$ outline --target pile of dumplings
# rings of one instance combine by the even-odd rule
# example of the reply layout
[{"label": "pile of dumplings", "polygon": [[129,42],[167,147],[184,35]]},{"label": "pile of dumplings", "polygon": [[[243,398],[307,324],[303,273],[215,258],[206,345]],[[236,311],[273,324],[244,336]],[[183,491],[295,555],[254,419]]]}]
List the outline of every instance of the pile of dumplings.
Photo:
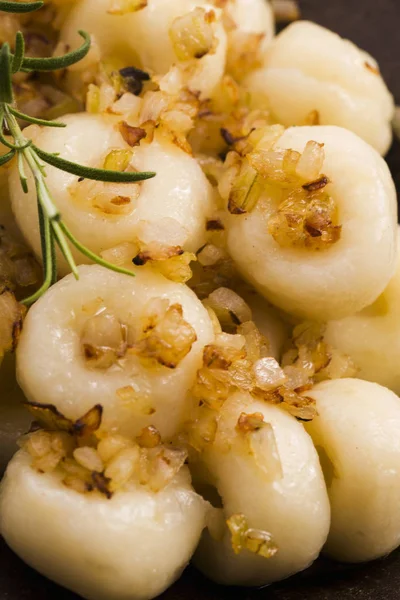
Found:
[{"label": "pile of dumplings", "polygon": [[[80,279],[73,278],[63,257],[58,256],[58,281],[24,314],[13,305],[9,285],[0,297],[1,314],[22,327],[14,358],[8,353],[14,342],[1,333],[2,373],[1,415],[21,400],[34,421],[28,433],[21,435],[0,487],[0,532],[9,546],[31,567],[88,600],[151,600],[175,582],[190,561],[211,580],[226,585],[265,586],[308,568],[322,552],[338,561],[357,563],[383,557],[400,545],[400,271],[396,190],[384,157],[391,143],[395,105],[372,56],[317,24],[298,20],[276,35],[273,9],[265,0],[59,0],[46,7],[57,33],[56,55],[79,45],[78,29],[90,32],[93,45],[86,59],[61,73],[56,84],[86,110],[61,116],[63,130],[31,125],[23,132],[40,148],[86,166],[156,172],[154,179],[128,184],[93,182],[46,165],[48,188],[68,227],[80,242],[108,261],[132,271],[134,278],[93,264],[74,249]],[[29,193],[22,191],[16,163],[0,169],[1,201],[0,266],[8,265],[16,288],[34,286],[35,259],[40,262],[41,247],[34,180],[28,179]]]}]

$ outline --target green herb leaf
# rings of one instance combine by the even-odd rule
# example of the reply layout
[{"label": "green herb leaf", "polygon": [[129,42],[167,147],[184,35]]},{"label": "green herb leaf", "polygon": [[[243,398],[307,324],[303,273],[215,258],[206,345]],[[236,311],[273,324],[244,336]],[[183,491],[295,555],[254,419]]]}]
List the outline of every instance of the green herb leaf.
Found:
[{"label": "green herb leaf", "polygon": [[10,60],[11,55],[10,51],[10,47],[8,43],[4,43],[0,50],[0,103],[12,103],[13,99],[12,85],[11,80],[11,64]]},{"label": "green herb leaf", "polygon": [[11,151],[1,156],[0,157],[0,167],[4,165],[8,162],[15,156],[16,152],[15,150],[11,150]]},{"label": "green herb leaf", "polygon": [[0,11],[12,13],[26,13],[35,11],[41,8],[45,3],[41,1],[35,2],[26,2],[22,3],[11,1],[0,1]]},{"label": "green herb leaf", "polygon": [[22,32],[18,31],[16,35],[15,42],[15,52],[14,57],[12,61],[12,72],[17,73],[20,69],[22,65],[24,59],[25,47],[25,41]]},{"label": "green herb leaf", "polygon": [[98,181],[120,183],[131,183],[149,179],[154,177],[157,174],[153,172],[123,172],[87,167],[66,160],[53,154],[50,154],[42,150],[33,144],[32,143],[32,148],[42,160],[51,165],[64,171],[86,179]]},{"label": "green herb leaf", "polygon": [[[37,58],[25,57],[21,66],[21,71],[52,71],[66,68],[82,60],[89,52],[91,43],[90,35],[83,31],[79,31],[79,33],[84,40],[84,43],[79,48],[59,57]],[[10,56],[14,59],[13,55]]]},{"label": "green herb leaf", "polygon": [[65,123],[49,120],[42,119],[31,116],[21,112],[10,106],[9,111],[15,116],[30,123],[44,126],[61,128],[66,127]]}]

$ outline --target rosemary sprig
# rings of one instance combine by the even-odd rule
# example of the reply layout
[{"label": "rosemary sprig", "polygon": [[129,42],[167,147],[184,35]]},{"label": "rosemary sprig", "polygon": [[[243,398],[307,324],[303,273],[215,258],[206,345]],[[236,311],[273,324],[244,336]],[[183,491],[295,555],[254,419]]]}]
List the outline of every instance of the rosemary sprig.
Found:
[{"label": "rosemary sprig", "polygon": [[0,11],[18,14],[19,13],[26,13],[35,11],[41,8],[45,3],[41,1],[36,2],[32,2],[18,3],[14,1],[0,1]]},{"label": "rosemary sprig", "polygon": [[[59,57],[39,58],[23,57],[21,64],[20,71],[35,71],[46,72],[64,69],[82,60],[89,52],[91,41],[89,34],[83,31],[78,31],[79,35],[84,39],[84,43],[77,49]],[[13,62],[18,53],[14,55],[10,52],[10,58]]]},{"label": "rosemary sprig", "polygon": [[70,173],[86,179],[107,182],[122,183],[135,182],[152,178],[155,174],[152,172],[123,172],[82,166],[64,159],[54,154],[50,154],[42,150],[33,144],[32,143],[32,148],[43,161],[68,173]]},{"label": "rosemary sprig", "polygon": [[[85,31],[79,31],[84,43],[79,48],[59,57],[43,58],[31,58],[25,56],[25,41],[21,31],[16,34],[14,55],[7,42],[0,47],[0,140],[10,151],[0,157],[0,167],[16,157],[22,189],[27,193],[30,180],[26,172],[26,166],[34,180],[36,192],[43,264],[43,281],[41,287],[32,295],[22,302],[28,306],[35,302],[56,280],[57,275],[56,254],[55,250],[57,245],[75,277],[79,279],[79,273],[71,251],[70,244],[92,261],[114,271],[132,276],[132,272],[112,264],[98,256],[76,239],[63,220],[53,199],[46,183],[46,164],[82,178],[106,182],[128,183],[141,181],[155,176],[154,172],[121,172],[88,167],[66,160],[55,154],[48,153],[36,146],[23,133],[17,119],[43,126],[58,127],[65,127],[64,123],[57,121],[48,121],[27,115],[16,108],[13,95],[12,80],[12,73],[31,71],[52,71],[65,68],[79,61],[86,56],[90,48],[90,37]],[[43,2],[17,2],[0,0],[0,11],[15,13],[25,13],[37,10],[43,6]]]},{"label": "rosemary sprig", "polygon": [[10,106],[9,109],[12,114],[18,118],[33,124],[36,124],[44,126],[55,127],[62,128],[67,126],[64,123],[56,121],[52,121],[36,118],[21,112],[14,108]]}]

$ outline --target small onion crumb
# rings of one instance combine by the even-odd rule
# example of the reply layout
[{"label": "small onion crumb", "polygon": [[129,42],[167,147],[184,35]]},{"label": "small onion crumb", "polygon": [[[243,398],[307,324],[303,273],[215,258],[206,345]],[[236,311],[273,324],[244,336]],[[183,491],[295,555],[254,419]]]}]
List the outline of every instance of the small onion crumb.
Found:
[{"label": "small onion crumb", "polygon": [[178,59],[182,61],[201,58],[213,50],[215,42],[214,34],[212,24],[215,14],[212,10],[207,12],[204,8],[198,7],[190,12],[175,19],[172,23],[170,27],[169,33],[175,53]]},{"label": "small onion crumb", "polygon": [[273,539],[271,534],[265,531],[257,529],[249,528],[246,517],[242,514],[235,514],[228,518],[226,522],[231,535],[231,542],[234,553],[238,554],[244,550],[247,550],[264,558],[272,558],[278,552],[278,548]]}]

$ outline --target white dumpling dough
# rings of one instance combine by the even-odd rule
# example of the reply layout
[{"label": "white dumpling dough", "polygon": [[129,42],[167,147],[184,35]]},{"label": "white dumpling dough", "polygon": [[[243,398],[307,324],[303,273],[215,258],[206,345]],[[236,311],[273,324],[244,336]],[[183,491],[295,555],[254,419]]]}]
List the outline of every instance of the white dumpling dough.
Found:
[{"label": "white dumpling dough", "polygon": [[351,42],[314,23],[302,21],[291,25],[276,37],[269,49],[265,67],[249,75],[245,83],[252,96],[254,107],[269,107],[277,121],[287,126],[304,124],[308,115],[315,110],[319,112],[320,125],[336,125],[349,129],[360,136],[382,154],[386,153],[390,146],[392,139],[391,121],[394,114],[394,100],[380,74],[376,61],[368,54],[360,49]]},{"label": "white dumpling dough", "polygon": [[[375,303],[356,314],[340,320],[327,322],[325,337],[327,342],[351,357],[359,370],[357,374],[358,378],[379,383],[400,395],[400,261],[398,261],[396,272],[385,290]],[[398,238],[400,243],[400,231]]]},{"label": "white dumpling dough", "polygon": [[[163,137],[157,135],[151,144],[144,144],[132,149],[124,141],[118,129],[120,119],[82,113],[62,117],[68,127],[62,129],[38,128],[28,128],[26,135],[33,138],[36,145],[50,153],[59,152],[62,158],[85,165],[102,168],[104,160],[110,151],[117,149],[133,150],[132,166],[141,171],[156,171],[157,176],[139,184],[107,184],[105,188],[97,182],[78,182],[78,177],[46,165],[46,182],[54,200],[65,222],[77,239],[91,250],[98,253],[124,242],[134,241],[143,234],[144,226],[157,226],[160,231],[157,241],[173,246],[179,245],[189,251],[195,251],[204,243],[206,218],[212,206],[212,194],[211,187],[196,160]],[[10,190],[12,206],[18,224],[25,237],[39,257],[41,251],[35,187],[32,175],[28,175],[29,192],[25,195],[20,184],[16,164],[10,173]],[[106,188],[108,198],[121,196],[131,198],[130,208],[122,214],[110,214],[99,208],[97,190],[100,194]],[[65,260],[60,258],[59,269],[63,275],[70,270]],[[89,260],[77,251],[72,251],[79,264]]]},{"label": "white dumpling dough", "polygon": [[[92,35],[103,60],[112,60],[119,68],[133,65],[155,74],[164,74],[178,61],[168,32],[173,21],[198,7],[214,11],[218,17],[213,27],[217,42],[215,51],[198,60],[196,70],[189,83],[191,89],[200,91],[204,98],[211,95],[223,76],[226,56],[226,35],[220,17],[220,11],[203,0],[149,0],[146,7],[136,12],[119,15],[107,13],[111,6],[111,0],[80,0],[68,16],[61,31],[60,40],[72,47],[76,47],[82,42],[76,31],[83,29]],[[82,62],[81,69],[85,68],[86,63]],[[74,72],[80,69],[74,65]]]},{"label": "white dumpling dough", "polygon": [[0,531],[8,545],[26,562],[47,577],[75,592],[87,600],[148,600],[160,594],[179,577],[194,551],[204,525],[205,502],[192,489],[186,466],[164,490],[154,493],[134,485],[118,492],[109,500],[99,495],[84,495],[64,487],[57,473],[39,474],[30,467],[31,457],[24,451],[19,451],[9,465],[0,489]]},{"label": "white dumpling dough", "polygon": [[[167,438],[175,434],[182,423],[188,403],[188,392],[202,363],[203,347],[213,341],[213,330],[209,314],[192,291],[185,285],[172,282],[157,274],[140,270],[134,278],[112,272],[99,266],[82,266],[79,270],[80,278],[78,282],[70,274],[51,288],[29,311],[17,349],[17,373],[19,382],[29,401],[52,404],[69,419],[78,419],[99,402],[104,408],[102,425],[105,430],[114,430],[130,437],[138,434],[144,426],[153,425]],[[137,356],[127,356],[107,369],[88,367],[81,345],[81,334],[86,323],[96,309],[89,308],[99,303],[97,310],[104,306],[122,323],[130,326],[140,336],[145,311],[150,301],[159,298],[165,298],[172,304],[181,304],[184,318],[194,329],[197,337],[189,352],[174,369],[157,364],[149,366],[142,364]],[[130,402],[118,396],[117,391],[131,385],[136,395]],[[151,415],[140,409],[141,403],[156,411]]]},{"label": "white dumpling dough", "polygon": [[372,560],[384,556],[396,548],[400,543],[400,439],[398,434],[400,425],[400,399],[389,390],[376,384],[356,379],[342,379],[320,383],[306,394],[317,401],[318,416],[305,426],[312,437],[316,448],[325,455],[320,457],[325,473],[332,513],[331,528],[325,549],[326,553],[337,560],[348,562],[360,562]]},{"label": "white dumpling dough", "polygon": [[306,319],[323,320],[339,318],[352,314],[373,302],[386,287],[396,267],[397,204],[395,187],[387,165],[375,150],[350,131],[332,126],[315,126],[311,127],[295,127],[287,129],[277,143],[276,148],[292,149],[302,152],[308,141],[313,140],[324,144],[325,160],[322,171],[332,181],[326,188],[338,205],[338,220],[342,227],[341,238],[329,248],[319,251],[307,249],[282,248],[268,232],[268,222],[275,209],[274,203],[264,194],[253,211],[243,215],[230,215],[228,219],[228,245],[230,253],[243,275],[258,291],[284,311]]},{"label": "white dumpling dough", "polygon": [[225,11],[235,24],[238,31],[245,33],[256,34],[263,34],[264,38],[262,44],[262,51],[266,51],[267,48],[274,36],[275,30],[275,23],[273,10],[271,5],[268,1],[262,0],[228,0]]},{"label": "white dumpling dough", "polygon": [[[222,440],[223,433],[228,429],[231,433],[228,446],[223,453],[220,448],[212,446],[199,458],[211,476],[210,483],[215,485],[222,500],[225,520],[237,513],[244,513],[250,526],[270,532],[279,548],[274,558],[267,559],[256,555],[246,550],[237,555],[233,552],[230,535],[227,529],[222,541],[215,541],[206,530],[194,558],[196,566],[208,577],[217,582],[230,585],[259,586],[283,579],[309,566],[317,557],[326,539],[330,521],[330,509],[325,485],[317,454],[310,438],[300,423],[282,409],[264,402],[254,401],[249,394],[236,393],[224,404],[219,421],[216,443]],[[242,412],[263,414],[266,422],[272,424],[283,472],[283,478],[269,479],[265,472],[258,468],[252,455],[242,451],[243,447],[238,445],[235,429],[238,418]]]}]

